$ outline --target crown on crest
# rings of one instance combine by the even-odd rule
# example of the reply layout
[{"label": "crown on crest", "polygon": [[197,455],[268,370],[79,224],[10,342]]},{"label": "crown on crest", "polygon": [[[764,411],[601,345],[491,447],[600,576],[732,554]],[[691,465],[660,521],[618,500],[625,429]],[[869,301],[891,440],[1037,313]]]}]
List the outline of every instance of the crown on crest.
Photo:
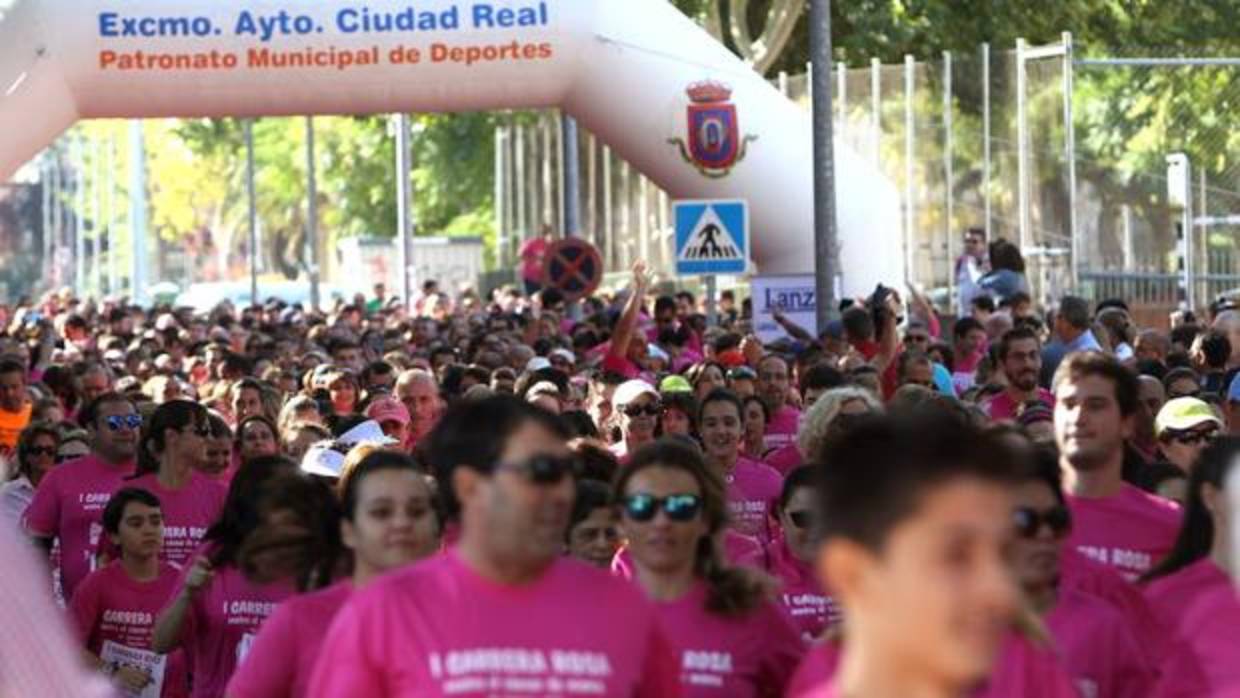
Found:
[{"label": "crown on crest", "polygon": [[689,85],[686,92],[693,103],[701,103],[724,102],[730,99],[732,92],[731,88],[724,84],[713,80],[706,80]]}]

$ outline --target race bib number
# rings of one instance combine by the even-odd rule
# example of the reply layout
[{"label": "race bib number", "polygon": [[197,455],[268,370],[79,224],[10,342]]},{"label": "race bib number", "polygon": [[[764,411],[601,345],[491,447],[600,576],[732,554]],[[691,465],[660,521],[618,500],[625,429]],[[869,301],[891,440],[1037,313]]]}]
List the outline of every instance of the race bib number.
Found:
[{"label": "race bib number", "polygon": [[151,679],[141,692],[126,691],[120,688],[122,694],[128,698],[160,698],[164,677],[167,656],[150,651],[132,648],[112,641],[104,641],[100,654],[101,659],[106,663],[121,667],[128,667],[138,669],[146,673]]}]

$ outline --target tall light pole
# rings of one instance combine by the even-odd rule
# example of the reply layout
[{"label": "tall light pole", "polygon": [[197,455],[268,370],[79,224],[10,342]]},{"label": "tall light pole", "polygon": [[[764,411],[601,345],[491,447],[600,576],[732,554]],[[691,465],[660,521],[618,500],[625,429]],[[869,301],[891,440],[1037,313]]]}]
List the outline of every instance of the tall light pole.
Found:
[{"label": "tall light pole", "polygon": [[836,306],[835,278],[840,273],[837,238],[834,174],[831,13],[830,0],[811,0],[810,25],[810,44],[812,83],[814,173],[814,230],[816,309],[818,332],[824,330]]}]

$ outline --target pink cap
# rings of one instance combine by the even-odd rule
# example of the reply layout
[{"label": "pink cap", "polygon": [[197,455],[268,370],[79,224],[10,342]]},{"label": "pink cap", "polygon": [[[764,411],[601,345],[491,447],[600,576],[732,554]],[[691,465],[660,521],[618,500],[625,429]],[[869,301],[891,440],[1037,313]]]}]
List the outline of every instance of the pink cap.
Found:
[{"label": "pink cap", "polygon": [[410,415],[403,403],[392,397],[380,397],[371,403],[367,408],[365,413],[367,417],[377,422],[396,421],[406,425],[410,423]]}]

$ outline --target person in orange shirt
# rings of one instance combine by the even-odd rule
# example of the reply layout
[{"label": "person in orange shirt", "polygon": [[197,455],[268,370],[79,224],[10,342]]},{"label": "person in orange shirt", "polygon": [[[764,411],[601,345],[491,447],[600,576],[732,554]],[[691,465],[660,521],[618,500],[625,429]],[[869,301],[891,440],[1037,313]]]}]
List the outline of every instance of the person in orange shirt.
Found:
[{"label": "person in orange shirt", "polygon": [[32,404],[27,395],[26,368],[21,362],[14,359],[2,359],[0,363],[0,453],[7,458],[14,453],[19,434],[31,422]]}]

